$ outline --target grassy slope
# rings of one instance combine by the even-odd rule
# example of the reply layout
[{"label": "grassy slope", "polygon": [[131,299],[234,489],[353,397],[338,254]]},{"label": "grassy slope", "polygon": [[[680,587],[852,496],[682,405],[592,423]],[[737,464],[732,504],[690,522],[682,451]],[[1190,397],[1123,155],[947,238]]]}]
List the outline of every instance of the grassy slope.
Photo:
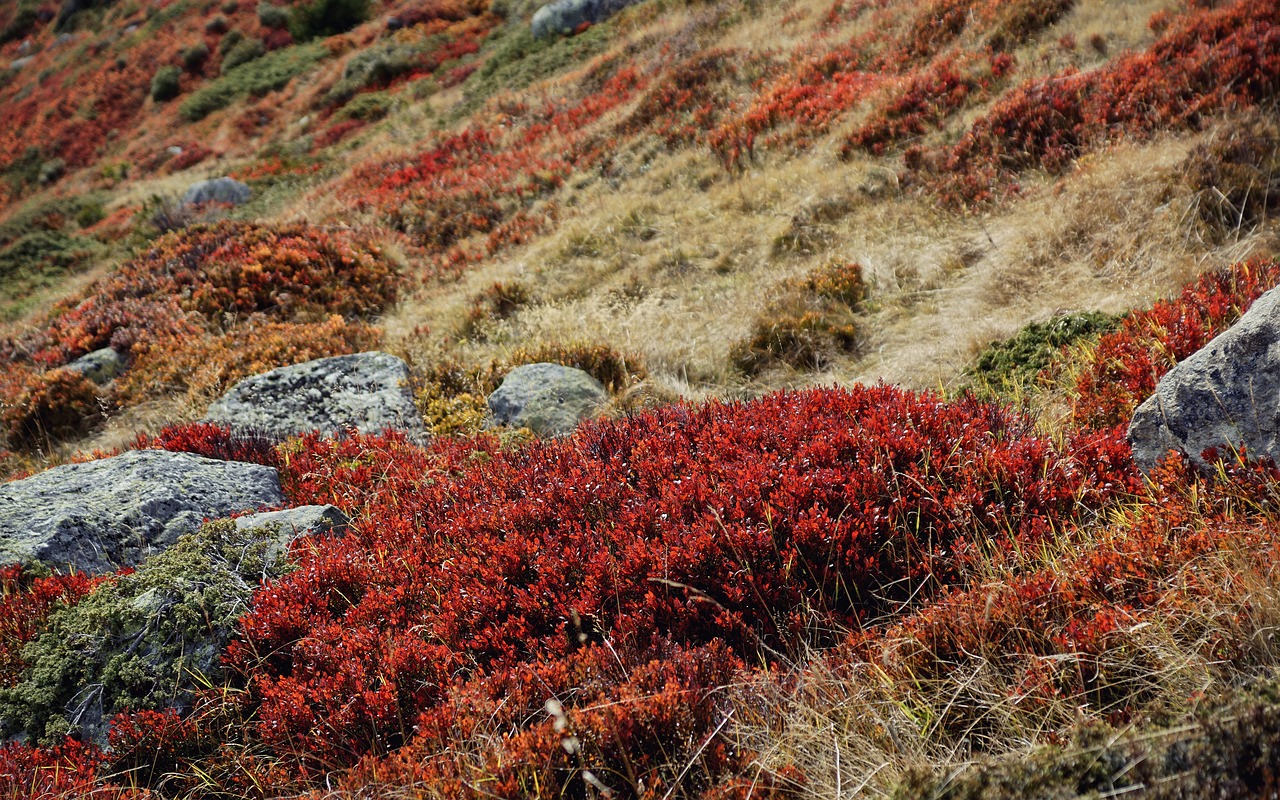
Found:
[{"label": "grassy slope", "polygon": [[[518,5],[509,21],[477,13],[442,27],[441,42],[474,38],[479,47],[430,70],[421,64],[383,86],[386,115],[340,136],[343,113],[324,101],[354,58],[385,43],[381,18],[313,47],[317,65],[261,98],[242,96],[194,124],[181,120],[179,106],[196,88],[218,83],[217,57],[184,79],[184,96],[166,105],[143,98],[113,136],[86,125],[67,135],[90,142],[52,185],[25,177],[10,168],[8,220],[46,204],[92,196],[105,220],[56,218],[50,226],[101,242],[60,274],[32,273],[36,288],[1,297],[13,336],[37,328],[54,298],[76,294],[148,243],[152,195],[174,195],[193,179],[230,172],[251,179],[259,198],[233,217],[359,227],[414,284],[365,318],[385,330],[382,347],[403,353],[467,430],[482,379],[447,382],[432,367],[453,361],[472,373],[521,357],[517,350],[578,343],[609,346],[648,369],[637,400],[752,396],[781,387],[881,379],[913,388],[956,387],[982,346],[1064,311],[1139,309],[1205,271],[1272,250],[1275,227],[1264,217],[1223,235],[1195,216],[1204,196],[1179,177],[1196,146],[1234,135],[1234,115],[1102,145],[1060,173],[1023,172],[1018,194],[965,211],[946,206],[930,191],[899,187],[904,140],[883,154],[839,155],[842,143],[904,79],[892,79],[814,133],[793,125],[762,134],[754,158],[730,170],[704,141],[669,146],[651,129],[618,133],[674,60],[732,48],[742,71],[707,90],[733,102],[723,118],[741,115],[769,82],[810,56],[869,31],[903,31],[922,4],[890,0],[829,25],[827,2],[693,4],[650,1],[574,41],[529,53]],[[1208,771],[1235,795],[1227,777],[1269,767],[1240,761],[1232,737],[1273,737],[1272,669],[1274,512],[1265,491],[1246,480],[1200,488],[1232,511],[1181,496],[1167,516],[1159,486],[1029,552],[978,563],[951,604],[876,621],[874,635],[829,653],[790,652],[770,673],[751,673],[724,686],[736,715],[718,734],[752,756],[730,794],[750,785],[810,796],[1023,796],[1031,785],[1048,798],[1127,790],[1144,782],[1176,788],[1188,770]],[[441,137],[468,127],[511,131],[495,151],[507,152],[540,120],[541,101],[572,107],[591,97],[622,63],[648,82],[586,125],[545,136],[528,158],[589,150],[590,134],[608,143],[522,206],[544,223],[528,241],[502,245],[456,270],[441,269],[450,249],[395,230],[367,175],[371,165],[408,163]],[[166,3],[158,15],[123,3],[95,12],[70,48],[56,49],[51,28],[36,28],[37,59],[0,86],[0,103],[62,90],[82,109],[63,118],[94,121],[73,78],[122,57],[137,91],[223,9],[216,4]],[[1103,644],[1003,638],[982,624],[1037,574],[1092,588],[1093,555],[1147,553],[1153,540],[1173,540],[1168,561],[1133,579],[1144,598]],[[1151,15],[1186,8],[1164,0],[1122,4],[1079,0],[1061,18],[1013,49],[1016,83],[1072,65],[1090,71],[1158,39]],[[797,306],[831,316],[851,314],[858,346],[846,350],[820,340],[820,362],[745,372],[734,365],[734,347]],[[122,402],[92,438],[53,445],[63,458],[74,449],[113,445],[201,414],[207,386]],[[1011,604],[1009,628],[1038,624],[1062,638],[1118,610],[1109,593],[1041,597],[1028,590],[1026,605]],[[803,288],[808,277],[849,261],[863,265],[868,299],[836,311]],[[460,791],[416,784],[412,751],[384,771],[367,764],[346,782],[354,797],[363,781],[390,795],[432,796]],[[542,750],[515,735],[514,744],[479,727],[456,749],[478,772]],[[936,148],[952,143],[998,101],[977,99],[910,142]],[[1037,424],[1062,439],[1072,435],[1060,412],[1073,401],[1065,380],[1030,399],[1045,412]],[[1066,661],[1103,676],[1079,685],[1056,671],[1057,696],[1029,678]],[[120,32],[140,20],[166,43],[157,54]],[[949,639],[936,614],[963,613],[974,629]],[[250,3],[228,15],[232,26],[263,36]],[[515,306],[487,305],[495,282],[523,290]],[[943,52],[979,50],[987,30],[967,30]],[[171,144],[197,154],[210,152],[190,167],[161,156]],[[570,766],[552,771],[577,791],[594,792]],[[695,771],[712,769],[687,746],[677,752]],[[1209,543],[1181,544],[1184,530],[1210,530]],[[43,464],[40,453],[14,456],[11,469]],[[1237,702],[1224,698],[1242,684],[1255,687]],[[3,45],[3,64],[19,55],[16,41]],[[509,722],[531,737],[533,718]],[[625,773],[602,744],[604,766]],[[202,339],[215,361],[225,345]],[[392,38],[424,47],[411,31]],[[469,63],[481,68],[448,87]]]}]

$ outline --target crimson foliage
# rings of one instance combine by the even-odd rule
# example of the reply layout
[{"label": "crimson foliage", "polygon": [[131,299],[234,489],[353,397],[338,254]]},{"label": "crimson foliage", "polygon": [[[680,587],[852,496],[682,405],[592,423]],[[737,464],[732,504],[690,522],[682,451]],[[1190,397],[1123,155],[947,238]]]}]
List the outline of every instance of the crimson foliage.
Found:
[{"label": "crimson foliage", "polygon": [[774,395],[751,403],[670,408],[588,428],[569,440],[500,453],[489,444],[440,443],[429,453],[393,437],[352,437],[339,442],[310,438],[287,450],[283,482],[295,503],[335,503],[357,517],[355,534],[327,543],[296,572],[260,591],[227,658],[260,700],[258,735],[280,752],[321,770],[404,743],[418,714],[440,705],[457,682],[473,675],[500,676],[529,662],[567,657],[585,643],[606,643],[635,664],[670,640],[692,649],[719,640],[746,659],[827,639],[836,628],[855,626],[966,577],[966,568],[980,551],[1034,540],[1137,483],[1124,443],[1098,434],[1059,447],[1033,432],[1029,420],[1001,407],[969,401],[951,405],[933,396],[883,386]]}]

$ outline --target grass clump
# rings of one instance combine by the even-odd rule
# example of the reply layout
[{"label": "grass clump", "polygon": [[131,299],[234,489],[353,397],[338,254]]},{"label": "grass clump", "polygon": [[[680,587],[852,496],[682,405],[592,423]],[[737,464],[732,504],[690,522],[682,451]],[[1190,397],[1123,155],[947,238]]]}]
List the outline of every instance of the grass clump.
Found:
[{"label": "grass clump", "polygon": [[856,353],[859,343],[859,329],[855,318],[867,296],[860,265],[834,262],[798,280],[788,281],[757,318],[750,336],[731,347],[730,356],[735,366],[748,377],[754,377],[771,368],[783,366],[798,370],[820,370],[829,367],[840,355]]},{"label": "grass clump", "polygon": [[1253,688],[1240,696],[1205,704],[1191,723],[1173,728],[1138,733],[1119,731],[1101,723],[1083,727],[1068,746],[1040,748],[1029,756],[984,760],[953,775],[938,775],[923,769],[911,770],[890,796],[895,800],[926,798],[933,800],[1039,800],[1084,797],[1112,797],[1130,793],[1153,800],[1193,797],[1271,797],[1280,789],[1280,778],[1274,770],[1274,754],[1280,745],[1280,687],[1273,682]]},{"label": "grass clump", "polygon": [[197,121],[245,96],[260,96],[283,88],[295,77],[309,71],[329,53],[321,42],[274,51],[232,69],[216,80],[192,94],[180,107],[180,114],[191,123]]},{"label": "grass clump", "polygon": [[1280,207],[1280,124],[1272,113],[1254,111],[1245,115],[1210,141],[1196,147],[1189,155],[1178,172],[1187,188],[1193,192],[1195,212],[1208,239],[1220,243],[1252,231]]}]

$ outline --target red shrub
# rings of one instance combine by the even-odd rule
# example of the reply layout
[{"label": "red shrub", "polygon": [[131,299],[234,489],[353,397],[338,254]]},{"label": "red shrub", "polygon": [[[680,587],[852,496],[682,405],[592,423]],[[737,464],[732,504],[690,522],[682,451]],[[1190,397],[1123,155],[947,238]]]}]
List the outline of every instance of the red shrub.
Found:
[{"label": "red shrub", "polygon": [[44,329],[17,342],[0,343],[0,354],[16,359],[29,352],[33,362],[56,365],[109,343],[126,350],[139,342],[156,341],[167,336],[190,338],[202,328],[222,328],[224,314],[263,314],[276,319],[317,319],[333,313],[351,317],[376,314],[394,300],[403,283],[394,266],[373,242],[356,232],[328,230],[301,224],[279,226],[233,222],[187,228],[162,237],[144,254],[120,265],[111,276],[93,287],[84,299],[72,299],[56,306]]},{"label": "red shrub", "polygon": [[[1151,673],[1163,667],[1130,643],[1134,634],[1151,625],[1168,626],[1169,621],[1211,661],[1225,664],[1243,658],[1254,648],[1251,594],[1255,589],[1246,576],[1273,574],[1280,546],[1274,515],[1280,510],[1275,488],[1279,474],[1273,465],[1227,463],[1223,477],[1206,477],[1185,460],[1171,459],[1153,475],[1154,485],[1142,503],[1105,529],[1091,532],[1056,564],[1000,581],[952,593],[884,630],[866,636],[862,645],[862,656],[913,682],[940,679],[956,667],[982,660],[1012,674],[1025,673],[1020,702],[1039,703],[1062,697],[1116,720],[1127,720],[1152,698],[1137,688],[1149,683]],[[1207,626],[1211,635],[1201,636],[1196,626]]]},{"label": "red shrub", "polygon": [[[604,785],[618,796],[657,797],[677,787],[687,797],[711,788],[717,778],[743,770],[750,755],[730,746],[728,739],[715,736],[729,720],[727,688],[746,666],[720,643],[687,649],[665,643],[646,660],[593,643],[559,660],[544,661],[468,682],[453,692],[446,703],[422,716],[412,743],[386,759],[367,759],[345,779],[352,788],[374,781],[383,786],[428,785],[439,788],[449,797],[473,797],[464,787],[474,775],[484,775],[486,791],[504,797],[531,795],[581,797]],[[469,752],[466,743],[475,743],[486,732],[508,734],[492,737],[490,749]]]},{"label": "red shrub", "polygon": [[851,133],[841,151],[847,156],[854,147],[879,155],[883,153],[887,145],[905,138],[922,135],[935,127],[943,119],[968,104],[971,98],[980,99],[990,91],[993,80],[1002,77],[1011,67],[1011,57],[1002,54],[983,63],[946,58],[937,60],[927,69],[914,74],[892,93],[887,102],[877,108],[869,119]]},{"label": "red shrub", "polygon": [[320,768],[400,745],[415,714],[437,707],[459,681],[478,673],[496,676],[537,659],[556,660],[574,651],[580,641],[606,642],[642,661],[664,640],[692,648],[721,639],[744,657],[755,658],[763,646],[788,651],[819,630],[858,623],[896,603],[961,580],[979,550],[1034,540],[1136,484],[1124,442],[1096,435],[1057,450],[1013,412],[973,403],[955,405],[888,387],[775,395],[749,404],[675,408],[591,427],[569,440],[506,453],[446,441],[425,453],[395,438],[353,437],[337,443],[306,439],[287,458],[283,482],[294,503],[334,503],[360,518],[355,533],[329,544],[298,571],[260,592],[227,659],[261,700],[259,735],[280,752]]},{"label": "red shrub", "polygon": [[21,656],[22,646],[43,632],[49,614],[60,605],[73,605],[109,576],[93,578],[83,574],[54,575],[43,578],[31,577],[20,564],[0,568],[0,686],[11,686],[19,677],[26,665]]},{"label": "red shrub", "polygon": [[1042,168],[1052,173],[1063,173],[1083,151],[1118,136],[1141,138],[1161,129],[1199,125],[1204,115],[1228,108],[1255,105],[1276,98],[1280,88],[1280,8],[1268,0],[1236,0],[1216,8],[1192,10],[1172,25],[1148,51],[1120,57],[1102,68],[1085,73],[1071,71],[1025,84],[1010,92],[955,145],[920,157],[918,165],[949,178],[941,193],[947,198],[967,203],[987,199],[992,189],[1015,173],[1028,168]]},{"label": "red shrub", "polygon": [[127,789],[104,782],[99,773],[105,773],[106,757],[97,747],[69,739],[64,744],[48,749],[13,743],[0,746],[0,797],[15,800],[51,800],[55,798],[92,797],[107,800],[141,799],[151,796],[145,790]]},{"label": "red shrub", "polygon": [[[612,143],[589,137],[584,129],[644,88],[634,69],[622,69],[604,80],[599,89],[576,101],[546,101],[536,108],[514,104],[508,109],[510,130],[471,128],[447,138],[405,163],[403,159],[361,168],[344,188],[344,195],[359,208],[377,211],[389,225],[404,232],[427,251],[438,270],[452,271],[469,261],[523,240],[529,231],[540,230],[550,212],[547,208],[537,215],[530,209],[532,203],[560,186],[568,174],[594,165],[610,153]],[[475,236],[485,237],[479,251],[466,245]]]},{"label": "red shrub", "polygon": [[0,407],[0,432],[11,446],[32,451],[86,433],[102,420],[103,415],[97,387],[81,373],[65,369],[58,369],[32,377],[12,402]]},{"label": "red shrub", "polygon": [[1100,429],[1110,426],[1127,424],[1135,408],[1153,393],[1157,382],[1169,369],[1198,350],[1236,321],[1262,293],[1280,284],[1280,261],[1252,261],[1238,264],[1229,269],[1208,273],[1184,289],[1177,298],[1156,303],[1150,310],[1129,314],[1118,330],[1103,336],[1076,377],[1072,409],[1073,422],[1081,426]]},{"label": "red shrub", "polygon": [[268,440],[212,423],[191,423],[183,425],[174,425],[164,428],[155,436],[139,435],[133,444],[133,449],[155,449],[194,454],[220,460],[251,463],[280,468],[281,460],[273,444]]}]

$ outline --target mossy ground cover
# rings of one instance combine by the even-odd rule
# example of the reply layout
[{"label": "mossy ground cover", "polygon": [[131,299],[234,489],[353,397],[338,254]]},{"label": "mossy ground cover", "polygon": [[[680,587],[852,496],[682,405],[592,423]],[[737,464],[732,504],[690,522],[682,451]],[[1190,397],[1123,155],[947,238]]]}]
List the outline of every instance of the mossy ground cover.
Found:
[{"label": "mossy ground cover", "polygon": [[260,581],[279,577],[289,570],[285,550],[269,531],[238,531],[234,522],[222,520],[181,538],[172,549],[148,559],[137,570],[103,583],[77,604],[54,611],[44,632],[21,651],[27,666],[19,681],[0,688],[0,717],[8,733],[23,731],[35,741],[57,745],[68,733],[105,743],[107,720],[118,711],[188,709],[194,691],[221,681],[220,655]]}]

